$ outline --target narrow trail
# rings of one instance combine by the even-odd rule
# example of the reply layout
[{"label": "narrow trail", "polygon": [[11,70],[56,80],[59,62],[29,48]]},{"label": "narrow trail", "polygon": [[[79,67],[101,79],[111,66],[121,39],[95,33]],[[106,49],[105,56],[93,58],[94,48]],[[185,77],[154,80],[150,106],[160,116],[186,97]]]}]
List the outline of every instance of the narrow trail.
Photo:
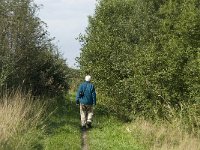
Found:
[{"label": "narrow trail", "polygon": [[82,143],[81,144],[82,150],[88,150],[88,146],[87,137],[87,131],[82,131],[81,137]]},{"label": "narrow trail", "polygon": [[[80,136],[81,140],[81,150],[89,150],[89,148],[87,140],[87,129],[85,130],[81,130],[81,138]],[[75,100],[74,95],[73,97],[71,93],[70,95],[70,99],[71,105],[75,105],[73,104],[74,100],[73,102],[74,98]]]}]

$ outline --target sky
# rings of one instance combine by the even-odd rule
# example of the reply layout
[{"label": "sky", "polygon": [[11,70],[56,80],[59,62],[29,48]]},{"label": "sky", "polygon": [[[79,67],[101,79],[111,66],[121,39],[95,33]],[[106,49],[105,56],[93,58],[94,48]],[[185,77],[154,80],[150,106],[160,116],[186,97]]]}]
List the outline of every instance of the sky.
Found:
[{"label": "sky", "polygon": [[76,40],[80,33],[83,34],[85,33],[85,30],[88,24],[88,16],[93,15],[95,10],[96,2],[96,0],[34,0],[34,2],[38,5],[40,5],[40,9],[38,13],[39,18],[46,23],[48,27],[47,29],[50,34],[51,37],[55,37],[54,43],[58,46],[59,50],[63,56],[67,61],[67,64],[71,67],[76,68],[76,64],[75,58],[79,56],[80,54],[80,50],[81,46],[78,40]]}]

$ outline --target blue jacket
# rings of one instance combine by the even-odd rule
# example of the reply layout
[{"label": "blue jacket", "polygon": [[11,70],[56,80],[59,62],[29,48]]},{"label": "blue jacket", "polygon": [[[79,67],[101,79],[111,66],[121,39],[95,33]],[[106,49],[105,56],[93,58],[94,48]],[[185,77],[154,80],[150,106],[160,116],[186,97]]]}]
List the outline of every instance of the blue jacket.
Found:
[{"label": "blue jacket", "polygon": [[[81,104],[90,105],[96,105],[96,94],[94,85],[92,83],[85,81],[87,82],[83,82],[79,87],[79,88],[77,92],[76,99],[76,100],[77,105],[80,101]],[[80,94],[82,91],[84,94],[85,95],[81,97]]]}]

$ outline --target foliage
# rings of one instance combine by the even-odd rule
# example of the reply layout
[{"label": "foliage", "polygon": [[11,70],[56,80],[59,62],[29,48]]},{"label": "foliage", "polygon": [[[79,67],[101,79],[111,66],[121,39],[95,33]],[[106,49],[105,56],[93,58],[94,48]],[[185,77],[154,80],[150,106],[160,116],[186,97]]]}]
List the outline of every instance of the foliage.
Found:
[{"label": "foliage", "polygon": [[80,83],[82,79],[81,76],[80,69],[76,69],[70,68],[70,82],[69,80],[70,90],[72,92],[76,92],[76,90],[77,90]]},{"label": "foliage", "polygon": [[53,95],[61,93],[69,88],[67,82],[69,69],[65,62],[59,53],[56,47],[52,42],[53,38],[49,38],[49,33],[45,30],[46,24],[39,19],[36,15],[38,8],[38,6],[34,4],[32,0],[2,0],[0,3],[0,58],[1,56],[0,65],[0,85],[9,88],[23,87],[25,91],[32,90],[34,95]]},{"label": "foliage", "polygon": [[[173,1],[169,0],[155,0],[151,1],[143,0],[100,0],[96,8],[94,16],[89,17],[89,25],[86,30],[86,34],[79,37],[79,39],[82,44],[82,52],[78,60],[80,64],[81,70],[85,73],[90,73],[93,77],[100,93],[109,97],[109,104],[105,98],[101,103],[106,103],[109,107],[113,107],[116,112],[122,117],[126,116],[128,120],[138,115],[142,115],[148,118],[157,118],[172,119],[174,114],[170,110],[181,111],[183,106],[195,105],[199,106],[200,102],[200,80],[199,76],[200,72],[200,10],[200,4],[198,0],[187,0],[189,1],[177,0]],[[195,115],[200,116],[198,111]]]}]

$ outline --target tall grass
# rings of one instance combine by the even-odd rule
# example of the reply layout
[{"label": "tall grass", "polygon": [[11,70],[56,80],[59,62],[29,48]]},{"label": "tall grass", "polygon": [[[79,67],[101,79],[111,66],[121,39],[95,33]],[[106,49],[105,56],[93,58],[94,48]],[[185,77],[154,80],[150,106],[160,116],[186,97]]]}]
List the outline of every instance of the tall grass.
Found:
[{"label": "tall grass", "polygon": [[171,122],[170,123],[165,121],[161,122],[156,122],[158,123],[147,121],[145,120],[140,118],[131,123],[126,126],[126,130],[131,133],[132,133],[133,137],[137,139],[138,141],[147,146],[147,149],[156,150],[199,150],[200,148],[200,139],[199,135],[194,134],[193,132],[189,133],[182,127],[185,126],[181,123],[184,123],[179,119],[175,119]]},{"label": "tall grass", "polygon": [[23,94],[23,93],[19,91],[15,91],[10,93],[6,92],[0,97],[0,149],[6,150],[7,149],[11,150],[14,149],[31,149],[38,145],[38,139],[39,137],[42,133],[43,126],[41,125],[42,119],[42,115],[44,111],[44,105],[39,102],[40,101],[34,99],[30,94]]}]

